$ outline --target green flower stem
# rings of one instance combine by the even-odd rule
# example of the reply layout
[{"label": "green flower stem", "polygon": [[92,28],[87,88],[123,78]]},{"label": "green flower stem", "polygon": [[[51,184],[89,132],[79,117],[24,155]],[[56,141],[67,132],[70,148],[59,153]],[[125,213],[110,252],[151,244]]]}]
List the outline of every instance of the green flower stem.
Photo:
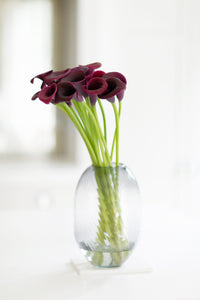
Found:
[{"label": "green flower stem", "polygon": [[111,161],[107,146],[107,143],[104,136],[103,135],[99,122],[98,116],[96,111],[96,107],[95,106],[91,107],[93,108],[93,112],[98,125],[101,137],[105,151],[106,158],[108,162],[109,166],[113,165],[112,164],[112,161]]},{"label": "green flower stem", "polygon": [[[112,160],[114,149],[116,138],[116,128],[115,130],[113,139],[111,151],[111,156],[110,154],[111,160]],[[119,109],[118,113],[119,119],[120,121],[121,109],[121,102],[119,102]]]},{"label": "green flower stem", "polygon": [[96,108],[95,106],[91,106],[91,111],[92,111],[96,121],[96,125],[98,126],[95,127],[97,132],[97,136],[99,136],[98,143],[100,147],[101,151],[102,159],[104,163],[104,167],[105,166],[109,163],[106,156],[104,148],[103,141],[102,142],[103,135],[102,135],[100,127],[98,122],[98,118],[96,114]]},{"label": "green flower stem", "polygon": [[120,165],[119,164],[119,117],[116,105],[114,102],[112,105],[114,110],[116,125],[116,166]]},{"label": "green flower stem", "polygon": [[[97,115],[95,106],[92,107],[92,110],[86,102],[82,102],[82,105],[87,109],[88,113],[92,120],[94,125],[94,127],[99,138],[99,142],[103,159],[104,166],[111,166],[111,162],[107,147],[105,140],[102,133],[101,128],[98,121],[98,117]],[[104,145],[104,150],[103,148]]]},{"label": "green flower stem", "polygon": [[96,125],[95,121],[91,113],[92,111],[92,107],[93,107],[90,102],[89,98],[86,98],[86,110],[84,106],[84,108],[87,112],[87,116],[89,121],[90,127],[90,131],[92,134],[92,139],[95,144],[96,150],[100,158],[100,162],[102,163],[98,164],[104,166],[106,165],[106,159],[104,150],[102,145],[100,133],[97,126]]},{"label": "green flower stem", "polygon": [[[84,117],[83,116],[81,111],[77,104],[78,104],[77,101],[72,100],[73,103],[76,110],[78,114],[82,124],[86,131],[86,126],[85,122],[87,122],[87,119]],[[73,110],[73,107],[70,108]],[[74,113],[77,115],[75,111]],[[78,119],[78,116],[77,117]]]},{"label": "green flower stem", "polygon": [[103,106],[99,98],[97,98],[98,103],[101,111],[103,120],[104,134],[104,138],[107,144],[107,135],[106,120],[104,111]]},{"label": "green flower stem", "polygon": [[[84,107],[83,102],[81,103],[76,104],[76,105],[80,105],[81,110],[83,111],[85,115],[87,120],[86,119],[87,124],[87,128],[86,128],[88,136],[90,136],[91,142],[94,146],[96,153],[97,158],[98,156],[98,165],[101,166],[105,166],[106,164],[105,154],[104,151],[100,151],[99,146],[101,146],[101,140],[97,126],[96,125],[95,127],[93,115],[92,117],[90,110],[88,113],[88,109],[92,110],[92,105],[91,105],[89,97],[86,97],[84,102],[85,106]],[[101,150],[103,150],[103,148],[101,147]],[[103,153],[101,155],[101,152]],[[103,162],[102,160],[103,158]]]},{"label": "green flower stem", "polygon": [[61,102],[63,103],[59,103],[55,105],[65,112],[75,125],[79,132],[83,140],[84,141],[87,148],[92,161],[93,165],[98,165],[94,149],[89,141],[87,136],[82,125],[81,124],[73,110],[65,103]]},{"label": "green flower stem", "polygon": [[95,149],[95,152],[97,160],[97,164],[100,165],[101,165],[101,158],[99,152],[98,146],[96,142],[96,141],[92,135],[91,137],[92,130],[89,118],[88,119],[87,111],[84,110],[86,109],[83,109],[82,103],[80,103],[74,100],[72,100],[73,103],[84,126],[86,133],[91,145],[92,145],[93,149]]}]

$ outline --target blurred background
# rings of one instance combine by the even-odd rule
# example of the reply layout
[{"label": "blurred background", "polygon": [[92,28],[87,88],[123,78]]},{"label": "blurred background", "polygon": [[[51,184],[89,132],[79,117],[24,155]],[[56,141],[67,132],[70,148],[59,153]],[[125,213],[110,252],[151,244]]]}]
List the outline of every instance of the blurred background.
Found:
[{"label": "blurred background", "polygon": [[[40,80],[31,85],[29,80],[36,75],[51,69],[57,70],[98,61],[102,63],[102,69],[107,72],[116,71],[123,73],[127,77],[128,83],[122,107],[122,115],[120,127],[120,161],[125,163],[134,173],[138,181],[144,202],[172,206],[190,216],[197,215],[200,207],[200,83],[200,2],[196,0],[135,0],[129,1],[107,0],[0,0],[0,7],[0,210],[62,209],[73,205],[73,194],[78,178],[86,167],[90,165],[90,159],[80,137],[68,119],[52,105],[46,105],[38,101],[31,101],[32,95],[39,90]],[[109,127],[114,128],[111,113],[107,107],[109,114],[107,121]]]}]

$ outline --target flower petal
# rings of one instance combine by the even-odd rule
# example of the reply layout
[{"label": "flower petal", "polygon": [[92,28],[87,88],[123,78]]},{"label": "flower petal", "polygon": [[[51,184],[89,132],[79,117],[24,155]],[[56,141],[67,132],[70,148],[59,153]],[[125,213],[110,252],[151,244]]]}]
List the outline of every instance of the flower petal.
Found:
[{"label": "flower petal", "polygon": [[92,77],[103,77],[105,73],[104,71],[98,70],[99,71],[94,71],[94,74],[93,72]]},{"label": "flower petal", "polygon": [[54,83],[49,86],[44,87],[39,93],[38,96],[39,99],[46,104],[49,104],[54,98],[56,94],[57,90],[57,85]]},{"label": "flower petal", "polygon": [[65,70],[52,72],[46,75],[43,80],[44,80],[45,83],[50,84],[53,82],[57,82],[60,78],[61,79],[66,76],[70,73],[70,69],[65,69]]},{"label": "flower petal", "polygon": [[96,103],[97,99],[97,95],[89,95],[89,97],[91,105],[93,105],[93,107]]},{"label": "flower petal", "polygon": [[73,97],[74,100],[80,102],[84,101],[83,100],[83,96],[82,96],[77,92],[76,92]]},{"label": "flower petal", "polygon": [[31,100],[36,100],[38,98],[39,92],[37,92],[32,96]]},{"label": "flower petal", "polygon": [[124,93],[125,89],[124,89],[120,91],[117,95],[118,100],[121,101],[123,99],[124,95]]},{"label": "flower petal", "polygon": [[61,82],[69,81],[75,83],[75,82],[79,82],[85,79],[85,73],[81,70],[78,68],[73,68],[75,69],[71,69],[69,73],[62,79],[61,78]]},{"label": "flower petal", "polygon": [[115,96],[111,96],[113,97],[107,98],[107,99],[109,102],[114,103],[115,101]]},{"label": "flower petal", "polygon": [[102,64],[98,62],[94,62],[96,63],[93,63],[85,65],[85,66],[94,70],[99,68],[103,65]]},{"label": "flower petal", "polygon": [[52,73],[53,71],[54,70],[49,70],[51,71],[48,71],[44,73],[37,75],[36,76],[32,78],[30,82],[33,83],[34,83],[34,79],[37,78],[43,80],[44,80],[44,77]]},{"label": "flower petal", "polygon": [[127,81],[124,75],[118,72],[108,72],[110,73],[105,73],[103,77],[105,79],[112,78],[116,78],[120,79],[123,83],[127,84]]},{"label": "flower petal", "polygon": [[79,69],[83,70],[86,75],[92,74],[94,71],[94,70],[99,68],[100,66],[101,68],[101,63],[97,62],[96,62],[94,63],[93,63],[85,65],[79,65]]}]

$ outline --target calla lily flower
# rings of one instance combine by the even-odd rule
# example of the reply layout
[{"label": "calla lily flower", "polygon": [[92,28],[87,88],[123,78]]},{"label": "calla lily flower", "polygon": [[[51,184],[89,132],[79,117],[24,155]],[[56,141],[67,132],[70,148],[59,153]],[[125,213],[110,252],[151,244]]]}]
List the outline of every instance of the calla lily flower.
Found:
[{"label": "calla lily flower", "polygon": [[49,104],[54,98],[56,94],[57,90],[57,85],[54,83],[49,86],[44,87],[38,94],[38,98],[43,102],[46,104]]},{"label": "calla lily flower", "polygon": [[80,95],[86,96],[88,96],[84,94],[82,90],[82,87],[85,83],[85,74],[82,69],[81,71],[79,68],[75,68],[71,70],[65,77],[60,80],[61,83],[66,82],[71,82],[75,89],[77,90]]},{"label": "calla lily flower", "polygon": [[57,91],[54,102],[52,103],[56,104],[62,102],[66,102],[70,107],[71,105],[71,100],[74,96],[76,92],[76,90],[72,84],[73,83],[67,82],[61,82],[57,84]]},{"label": "calla lily flower", "polygon": [[120,80],[120,79],[113,77],[111,78],[106,79],[108,86],[107,90],[103,93],[99,95],[99,98],[103,99],[107,99],[108,101],[113,103],[115,101],[114,96],[121,95],[121,93],[126,87],[125,83]]},{"label": "calla lily flower", "polygon": [[107,82],[104,79],[100,77],[95,77],[91,79],[90,79],[85,86],[82,86],[83,91],[88,94],[89,94],[90,100],[92,105],[95,105],[97,99],[97,95],[104,93],[107,90],[108,86]]}]

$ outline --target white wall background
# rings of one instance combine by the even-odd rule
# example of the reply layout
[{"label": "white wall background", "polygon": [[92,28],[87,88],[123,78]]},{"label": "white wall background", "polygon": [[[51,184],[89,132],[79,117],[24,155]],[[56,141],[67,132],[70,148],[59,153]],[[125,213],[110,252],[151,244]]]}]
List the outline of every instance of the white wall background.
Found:
[{"label": "white wall background", "polygon": [[[140,0],[125,1],[113,0],[79,0],[79,60],[82,64],[100,60],[103,64],[102,69],[106,71],[118,71],[124,73],[128,80],[127,92],[124,99],[121,123],[120,150],[120,160],[128,165],[133,171],[138,179],[145,201],[154,201],[174,203],[174,205],[193,213],[199,205],[200,192],[198,187],[200,174],[200,91],[200,0]],[[83,161],[82,147],[78,158]],[[89,158],[85,155],[85,161]]]}]

